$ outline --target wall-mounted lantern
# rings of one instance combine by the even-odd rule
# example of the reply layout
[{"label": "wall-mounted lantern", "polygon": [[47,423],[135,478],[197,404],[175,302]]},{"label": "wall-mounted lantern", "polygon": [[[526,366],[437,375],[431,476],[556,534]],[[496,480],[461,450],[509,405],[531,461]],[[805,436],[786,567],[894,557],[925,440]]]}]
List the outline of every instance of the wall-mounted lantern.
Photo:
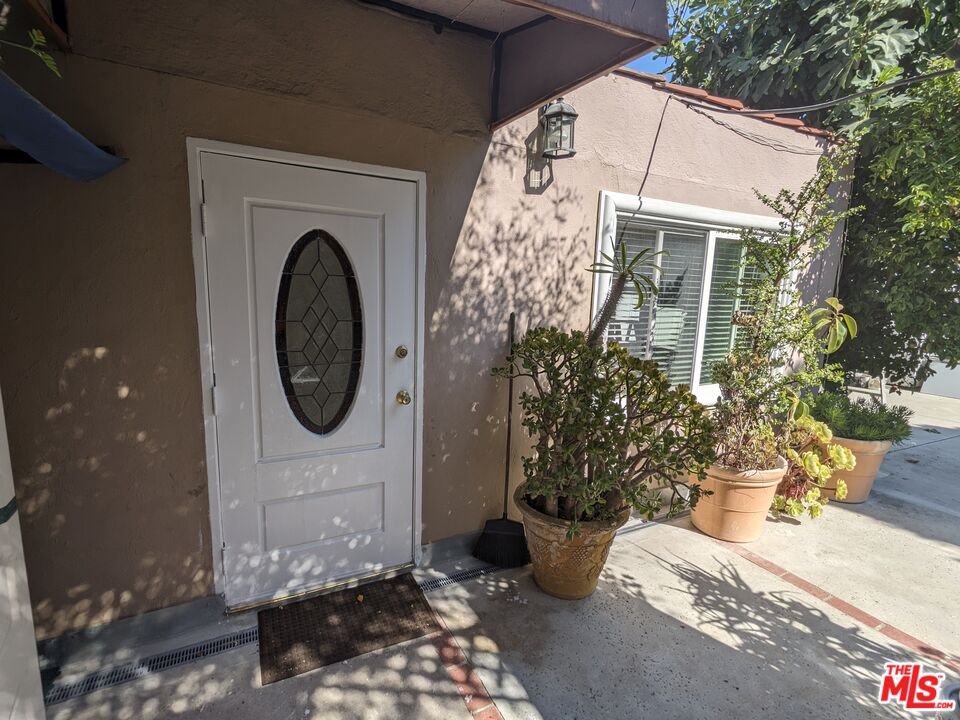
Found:
[{"label": "wall-mounted lantern", "polygon": [[574,128],[578,114],[572,106],[560,98],[543,106],[540,111],[540,122],[543,134],[543,146],[542,157],[549,159],[559,159],[572,157],[577,153],[574,144]]}]

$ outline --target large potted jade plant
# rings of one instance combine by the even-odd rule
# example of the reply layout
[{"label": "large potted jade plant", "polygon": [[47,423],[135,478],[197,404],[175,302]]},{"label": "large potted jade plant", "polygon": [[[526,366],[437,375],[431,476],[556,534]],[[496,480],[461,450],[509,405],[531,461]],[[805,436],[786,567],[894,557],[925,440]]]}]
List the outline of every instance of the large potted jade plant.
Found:
[{"label": "large potted jade plant", "polygon": [[818,395],[811,400],[811,415],[831,429],[835,443],[847,449],[856,456],[856,467],[842,470],[829,479],[824,489],[826,497],[849,503],[862,503],[868,498],[881,464],[892,445],[902,443],[911,433],[909,421],[913,414],[912,410],[904,406],[887,406],[877,398],[852,400],[846,393],[826,392]]},{"label": "large potted jade plant", "polygon": [[822,491],[834,470],[853,467],[853,455],[831,441],[827,428],[808,419],[804,395],[841,378],[840,366],[823,363],[823,358],[857,333],[856,324],[836,298],[829,298],[824,308],[805,302],[796,282],[826,248],[837,225],[857,209],[837,210],[834,193],[845,184],[854,147],[846,145],[821,158],[816,175],[795,192],[783,189],[774,198],[757,192],[758,199],[783,219],[777,232],[763,232],[750,229],[742,230],[744,280],[732,290],[740,309],[732,317],[736,340],[733,350],[712,369],[721,394],[713,413],[719,429],[718,460],[707,472],[701,488],[706,496],[692,509],[693,524],[708,535],[733,542],[749,542],[760,536],[769,512],[818,517],[827,499]]},{"label": "large potted jade plant", "polygon": [[697,482],[714,458],[714,422],[686,385],[673,387],[653,361],[638,359],[616,345],[602,346],[603,331],[626,284],[632,281],[642,299],[641,282],[649,282],[635,273],[638,257],[628,262],[624,252],[607,267],[595,266],[594,271],[610,271],[615,274],[604,306],[590,332],[566,332],[553,328],[534,328],[513,348],[504,366],[494,370],[495,376],[525,379],[526,390],[521,393],[522,424],[533,440],[532,452],[523,459],[524,480],[513,496],[521,512],[536,582],[547,593],[567,600],[589,596],[595,589],[615,533],[635,510],[651,518],[668,502],[668,515],[695,504],[701,495]]}]

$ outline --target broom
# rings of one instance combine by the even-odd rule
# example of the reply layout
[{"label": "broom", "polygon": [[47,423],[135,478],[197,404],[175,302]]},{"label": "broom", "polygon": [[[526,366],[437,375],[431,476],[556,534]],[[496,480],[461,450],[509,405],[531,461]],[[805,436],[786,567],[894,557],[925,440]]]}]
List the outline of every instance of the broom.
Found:
[{"label": "broom", "polygon": [[[508,519],[508,512],[512,427],[513,393],[514,380],[511,376],[508,381],[508,391],[509,397],[507,425],[506,452],[503,505],[503,513],[501,518],[487,521],[473,551],[474,557],[496,566],[510,568],[526,565],[530,560],[522,523]],[[511,313],[509,319],[509,338],[510,352],[513,352],[515,329],[515,314]]]}]

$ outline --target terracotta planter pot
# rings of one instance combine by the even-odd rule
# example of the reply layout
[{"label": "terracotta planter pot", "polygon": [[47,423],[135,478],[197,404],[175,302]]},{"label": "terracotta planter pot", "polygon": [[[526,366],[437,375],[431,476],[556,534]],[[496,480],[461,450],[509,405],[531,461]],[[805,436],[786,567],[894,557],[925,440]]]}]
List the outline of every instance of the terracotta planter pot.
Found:
[{"label": "terracotta planter pot", "polygon": [[778,458],[779,464],[775,469],[740,471],[717,465],[708,469],[706,478],[701,484],[702,489],[713,491],[713,495],[701,498],[691,513],[693,524],[704,533],[713,537],[732,542],[744,543],[756,540],[761,534],[778,485],[786,473],[787,463],[783,458]]},{"label": "terracotta planter pot", "polygon": [[[822,493],[829,499],[844,503],[857,504],[866,501],[869,495],[881,464],[893,444],[889,441],[865,441],[843,438],[835,436],[832,441],[851,450],[856,458],[856,464],[853,470],[835,472],[827,482]],[[838,479],[843,479],[847,486],[847,495],[842,501],[835,498],[836,483]]]},{"label": "terracotta planter pot", "polygon": [[611,522],[580,522],[580,535],[567,539],[568,522],[543,514],[528,505],[524,498],[526,493],[526,482],[515,490],[514,501],[521,512],[535,580],[540,588],[550,595],[564,599],[580,599],[588,596],[594,592],[617,530],[630,518],[628,509]]}]

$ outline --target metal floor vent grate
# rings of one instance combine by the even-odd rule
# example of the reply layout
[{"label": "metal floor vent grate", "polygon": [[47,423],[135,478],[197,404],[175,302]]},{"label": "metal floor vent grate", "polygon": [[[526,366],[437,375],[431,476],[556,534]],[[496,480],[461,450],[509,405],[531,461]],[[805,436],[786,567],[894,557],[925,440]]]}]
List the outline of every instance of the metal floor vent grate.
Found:
[{"label": "metal floor vent grate", "polygon": [[422,592],[427,593],[452,585],[458,584],[499,571],[501,568],[491,565],[456,572],[446,576],[425,581],[419,584]]},{"label": "metal floor vent grate", "polygon": [[[106,668],[86,675],[72,681],[59,683],[55,681],[46,691],[44,699],[46,705],[52,705],[106,688],[142,678],[146,676],[259,641],[258,626],[246,629],[125,664]],[[426,593],[496,572],[502,569],[495,566],[484,566],[456,572],[446,576],[425,581],[419,584],[422,591]]]},{"label": "metal floor vent grate", "polygon": [[253,627],[122,665],[107,668],[84,676],[74,681],[61,684],[55,683],[48,689],[44,699],[46,705],[51,705],[105,688],[141,678],[150,674],[188,663],[202,658],[219,654],[258,641],[258,627]]}]

